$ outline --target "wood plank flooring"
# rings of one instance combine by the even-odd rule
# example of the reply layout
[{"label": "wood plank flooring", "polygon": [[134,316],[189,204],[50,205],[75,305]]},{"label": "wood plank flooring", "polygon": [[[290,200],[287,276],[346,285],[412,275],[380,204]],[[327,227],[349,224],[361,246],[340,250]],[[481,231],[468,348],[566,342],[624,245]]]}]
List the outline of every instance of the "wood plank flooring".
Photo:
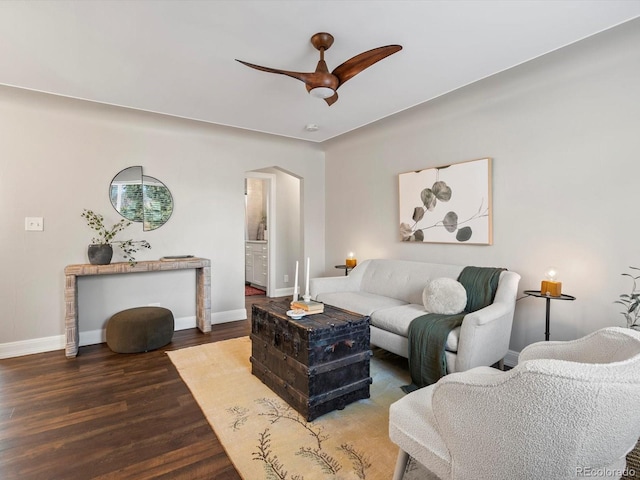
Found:
[{"label": "wood plank flooring", "polygon": [[[203,414],[165,352],[171,350],[248,335],[250,331],[250,321],[244,320],[212,326],[212,333],[204,334],[195,329],[175,332],[172,343],[156,351],[130,355],[114,353],[104,344],[81,347],[76,359],[66,359],[64,350],[0,360],[0,480],[171,479],[205,479],[236,480],[240,478]],[[250,304],[272,300],[262,296],[245,297],[250,316]]]}]

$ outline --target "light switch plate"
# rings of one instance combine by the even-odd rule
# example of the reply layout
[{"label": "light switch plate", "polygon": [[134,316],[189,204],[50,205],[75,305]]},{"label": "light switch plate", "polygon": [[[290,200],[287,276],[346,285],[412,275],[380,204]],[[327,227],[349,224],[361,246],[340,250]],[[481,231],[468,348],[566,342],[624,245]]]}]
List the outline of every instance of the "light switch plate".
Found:
[{"label": "light switch plate", "polygon": [[25,230],[28,231],[43,231],[43,217],[25,217]]}]

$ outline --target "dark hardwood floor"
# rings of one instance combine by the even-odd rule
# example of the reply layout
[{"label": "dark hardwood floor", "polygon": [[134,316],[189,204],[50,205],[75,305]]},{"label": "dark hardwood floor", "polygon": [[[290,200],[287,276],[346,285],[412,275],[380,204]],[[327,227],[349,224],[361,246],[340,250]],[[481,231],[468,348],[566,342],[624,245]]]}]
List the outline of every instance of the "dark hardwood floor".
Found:
[{"label": "dark hardwood floor", "polygon": [[[0,480],[169,479],[207,479],[236,480],[240,478],[203,414],[165,352],[171,350],[248,335],[250,331],[250,321],[244,320],[213,326],[211,334],[204,334],[195,329],[175,332],[172,343],[156,351],[138,354],[115,354],[104,344],[81,347],[76,358],[67,360],[63,350],[9,359],[0,360]],[[245,297],[249,316],[251,304],[272,300],[262,296]]]}]

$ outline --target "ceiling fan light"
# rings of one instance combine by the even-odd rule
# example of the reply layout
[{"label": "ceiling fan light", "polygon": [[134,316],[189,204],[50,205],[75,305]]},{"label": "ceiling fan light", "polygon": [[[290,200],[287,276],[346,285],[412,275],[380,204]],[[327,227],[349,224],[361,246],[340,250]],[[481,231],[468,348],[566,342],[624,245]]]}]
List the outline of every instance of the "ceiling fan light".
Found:
[{"label": "ceiling fan light", "polygon": [[330,97],[334,95],[334,90],[330,88],[326,87],[317,87],[312,89],[311,89],[309,93],[314,97],[322,99],[325,99]]}]

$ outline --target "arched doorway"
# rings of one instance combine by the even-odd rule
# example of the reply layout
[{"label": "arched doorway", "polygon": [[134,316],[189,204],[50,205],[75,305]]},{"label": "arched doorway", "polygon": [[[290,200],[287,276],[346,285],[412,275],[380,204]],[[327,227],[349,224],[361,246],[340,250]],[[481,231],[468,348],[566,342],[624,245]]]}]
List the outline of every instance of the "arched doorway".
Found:
[{"label": "arched doorway", "polygon": [[[292,294],[296,261],[302,261],[302,248],[303,242],[301,201],[302,191],[302,180],[297,176],[277,167],[271,167],[245,173],[246,190],[245,201],[245,278],[249,283],[262,282],[265,286],[255,285],[259,288],[264,288],[267,296],[278,297]],[[261,258],[260,251],[265,252],[266,258]],[[250,197],[255,192],[255,198]]]}]

